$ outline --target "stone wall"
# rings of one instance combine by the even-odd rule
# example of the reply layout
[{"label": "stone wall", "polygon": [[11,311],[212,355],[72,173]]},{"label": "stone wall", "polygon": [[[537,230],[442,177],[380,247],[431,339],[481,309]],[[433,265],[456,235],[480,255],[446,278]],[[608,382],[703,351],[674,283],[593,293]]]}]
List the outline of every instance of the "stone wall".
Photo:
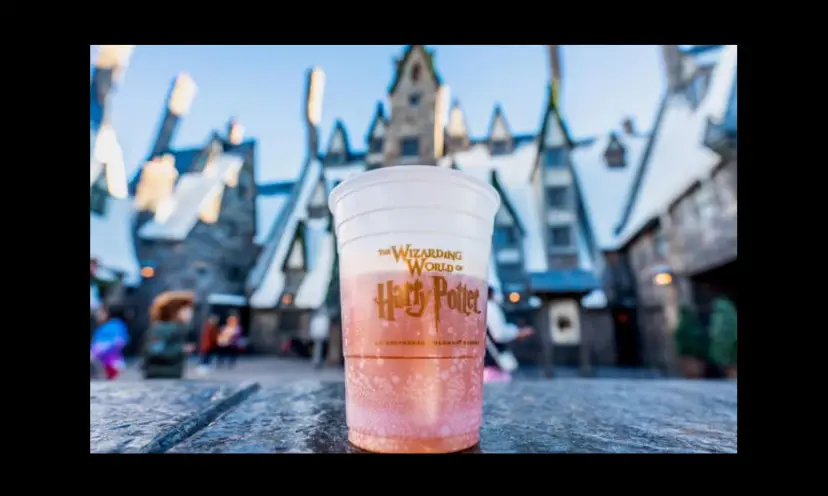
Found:
[{"label": "stone wall", "polygon": [[[388,165],[407,164],[436,165],[435,146],[435,112],[438,95],[438,89],[429,71],[428,64],[420,48],[414,48],[401,71],[400,78],[394,93],[390,95],[391,115],[384,140],[384,158],[383,163]],[[400,140],[405,137],[418,137],[420,157],[401,157]],[[412,78],[412,68],[419,65],[419,76],[416,82]],[[419,94],[419,101],[417,105],[411,105],[410,98],[413,94]]]},{"label": "stone wall", "polygon": [[[245,279],[252,268],[259,251],[253,240],[255,235],[255,191],[251,188],[226,187],[222,199],[221,211],[217,223],[207,224],[199,221],[183,241],[147,240],[136,236],[136,253],[142,264],[154,267],[154,276],[143,280],[135,295],[135,303],[138,310],[135,325],[137,334],[142,334],[148,324],[148,309],[153,299],[164,290],[190,290],[195,292],[197,300],[194,327],[199,328],[209,312],[207,297],[212,293],[243,295]],[[246,160],[240,175],[240,182],[249,180],[241,175],[248,174],[252,177],[252,160]]]}]

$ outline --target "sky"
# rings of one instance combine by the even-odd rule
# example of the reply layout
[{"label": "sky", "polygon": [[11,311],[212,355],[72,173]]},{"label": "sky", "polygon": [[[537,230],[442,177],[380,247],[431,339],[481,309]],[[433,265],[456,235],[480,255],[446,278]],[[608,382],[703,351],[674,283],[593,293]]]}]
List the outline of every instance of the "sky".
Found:
[{"label": "sky", "polygon": [[[363,46],[136,46],[124,78],[112,96],[112,117],[130,175],[146,157],[157,132],[171,82],[179,72],[188,72],[198,85],[198,93],[189,113],[183,118],[173,142],[175,148],[204,144],[213,130],[224,132],[229,117],[235,117],[244,127],[246,136],[258,140],[257,181],[261,183],[295,178],[305,158],[306,135],[302,117],[306,70],[318,66],[327,74],[321,126],[322,150],[326,147],[336,118],[344,121],[352,149],[364,149],[367,130],[379,101],[387,104],[387,90],[393,75],[393,60],[403,54],[404,45]],[[623,118],[631,116],[638,131],[650,130],[658,102],[665,88],[658,45],[563,45],[562,50],[562,109],[571,133],[578,139],[620,130]],[[485,137],[495,104],[500,104],[513,133],[536,133],[540,125],[549,75],[547,47],[536,45],[473,46],[457,45],[428,45],[435,50],[435,64],[444,84],[450,87],[451,98],[460,101],[472,137]]]}]

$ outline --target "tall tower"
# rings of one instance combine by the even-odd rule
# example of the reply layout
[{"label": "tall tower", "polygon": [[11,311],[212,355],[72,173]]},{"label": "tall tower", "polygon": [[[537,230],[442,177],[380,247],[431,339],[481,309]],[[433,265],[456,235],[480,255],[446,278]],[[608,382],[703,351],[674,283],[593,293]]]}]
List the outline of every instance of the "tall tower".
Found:
[{"label": "tall tower", "polygon": [[433,53],[425,49],[424,45],[409,45],[405,50],[401,59],[396,61],[396,68],[392,83],[389,89],[389,99],[391,106],[391,114],[388,124],[383,153],[383,166],[412,164],[435,165],[443,150],[442,138],[444,130],[443,116],[446,111],[440,107],[444,104],[443,92],[444,88],[434,67]]}]

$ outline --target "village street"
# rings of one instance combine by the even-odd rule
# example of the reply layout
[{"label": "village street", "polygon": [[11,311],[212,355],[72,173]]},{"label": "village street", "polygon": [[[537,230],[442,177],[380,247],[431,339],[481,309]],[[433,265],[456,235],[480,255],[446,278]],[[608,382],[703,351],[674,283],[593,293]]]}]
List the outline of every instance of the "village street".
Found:
[{"label": "village street", "polygon": [[[296,359],[272,357],[241,357],[233,369],[222,368],[210,370],[207,376],[200,376],[197,371],[198,363],[195,358],[190,360],[185,378],[196,380],[204,379],[233,382],[256,381],[262,384],[272,384],[288,382],[304,379],[315,379],[325,381],[344,381],[343,369],[336,367],[327,367],[322,370],[314,370],[309,361]],[[128,368],[118,380],[123,381],[142,381],[139,359],[128,360]]]}]

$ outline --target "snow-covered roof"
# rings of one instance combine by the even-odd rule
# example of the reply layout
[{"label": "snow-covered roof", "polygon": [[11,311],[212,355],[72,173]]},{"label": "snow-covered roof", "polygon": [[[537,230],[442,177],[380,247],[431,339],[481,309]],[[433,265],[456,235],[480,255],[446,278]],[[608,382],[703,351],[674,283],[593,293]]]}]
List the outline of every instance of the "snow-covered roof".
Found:
[{"label": "snow-covered roof", "polygon": [[[282,267],[291,247],[292,238],[291,234],[295,232],[300,221],[307,219],[308,205],[313,193],[320,180],[322,172],[322,164],[315,160],[309,163],[301,178],[301,185],[296,198],[291,198],[290,210],[284,223],[277,232],[270,233],[265,246],[251,274],[251,280],[255,286],[250,299],[250,306],[256,308],[275,308],[284,288],[285,278]],[[253,276],[257,276],[262,273],[264,274],[258,282]]]},{"label": "snow-covered roof", "polygon": [[615,135],[618,142],[624,147],[626,164],[622,167],[608,167],[604,154],[612,138],[610,134],[599,137],[587,144],[580,145],[571,152],[572,165],[577,176],[580,190],[596,241],[601,250],[612,250],[617,248],[615,230],[627,201],[637,172],[641,164],[642,156],[648,140],[646,136],[634,135]]},{"label": "snow-covered roof", "polygon": [[324,173],[324,177],[327,189],[329,191],[337,184],[366,170],[366,165],[364,161],[359,161],[340,166],[325,168]]},{"label": "snow-covered roof", "polygon": [[717,65],[713,70],[705,98],[695,109],[683,94],[669,95],[664,103],[665,107],[659,125],[652,133],[649,158],[642,166],[643,177],[637,191],[633,191],[634,201],[631,211],[619,235],[619,241],[623,244],[635,236],[646,223],[666,210],[669,205],[697,181],[706,177],[721,159],[712,151],[703,145],[708,117],[714,121],[724,117],[730,101],[737,69],[737,45],[728,45],[723,50]]},{"label": "snow-covered roof", "polygon": [[140,277],[140,268],[135,253],[132,232],[132,223],[134,212],[131,199],[124,199],[108,198],[105,215],[101,216],[90,212],[90,258],[96,258],[102,267],[123,273],[125,282],[130,285],[138,282]]},{"label": "snow-covered roof", "polygon": [[439,165],[450,166],[453,162],[461,170],[480,179],[488,182],[491,177],[491,171],[495,170],[510,203],[515,210],[525,230],[524,245],[524,253],[527,272],[541,272],[547,270],[547,262],[545,254],[539,201],[529,180],[530,174],[536,160],[537,144],[533,139],[519,144],[511,154],[491,156],[487,145],[483,144],[473,145],[467,150],[442,159]]},{"label": "snow-covered roof", "polygon": [[139,234],[142,238],[149,239],[184,240],[196,225],[203,210],[212,202],[219,201],[226,185],[234,185],[244,161],[240,156],[229,154],[223,154],[209,162],[203,172],[189,172],[181,176],[173,194],[160,204],[153,219],[140,228]]},{"label": "snow-covered roof", "polygon": [[497,170],[499,178],[505,182],[515,184],[529,182],[530,174],[534,166],[537,153],[537,143],[533,140],[524,140],[516,145],[513,153],[491,156],[488,145],[484,143],[474,144],[466,150],[444,157],[437,164],[449,168],[454,162],[460,170],[469,171],[473,169]]},{"label": "snow-covered roof", "polygon": [[329,218],[306,221],[305,237],[307,257],[309,265],[308,270],[294,298],[294,306],[298,308],[315,309],[323,304],[327,296],[333,272],[336,249],[334,236],[329,227]]},{"label": "snow-covered roof", "polygon": [[258,195],[256,199],[257,217],[256,235],[255,242],[260,245],[266,241],[270,230],[282,209],[285,207],[290,196],[288,191],[288,193],[269,195]]}]

